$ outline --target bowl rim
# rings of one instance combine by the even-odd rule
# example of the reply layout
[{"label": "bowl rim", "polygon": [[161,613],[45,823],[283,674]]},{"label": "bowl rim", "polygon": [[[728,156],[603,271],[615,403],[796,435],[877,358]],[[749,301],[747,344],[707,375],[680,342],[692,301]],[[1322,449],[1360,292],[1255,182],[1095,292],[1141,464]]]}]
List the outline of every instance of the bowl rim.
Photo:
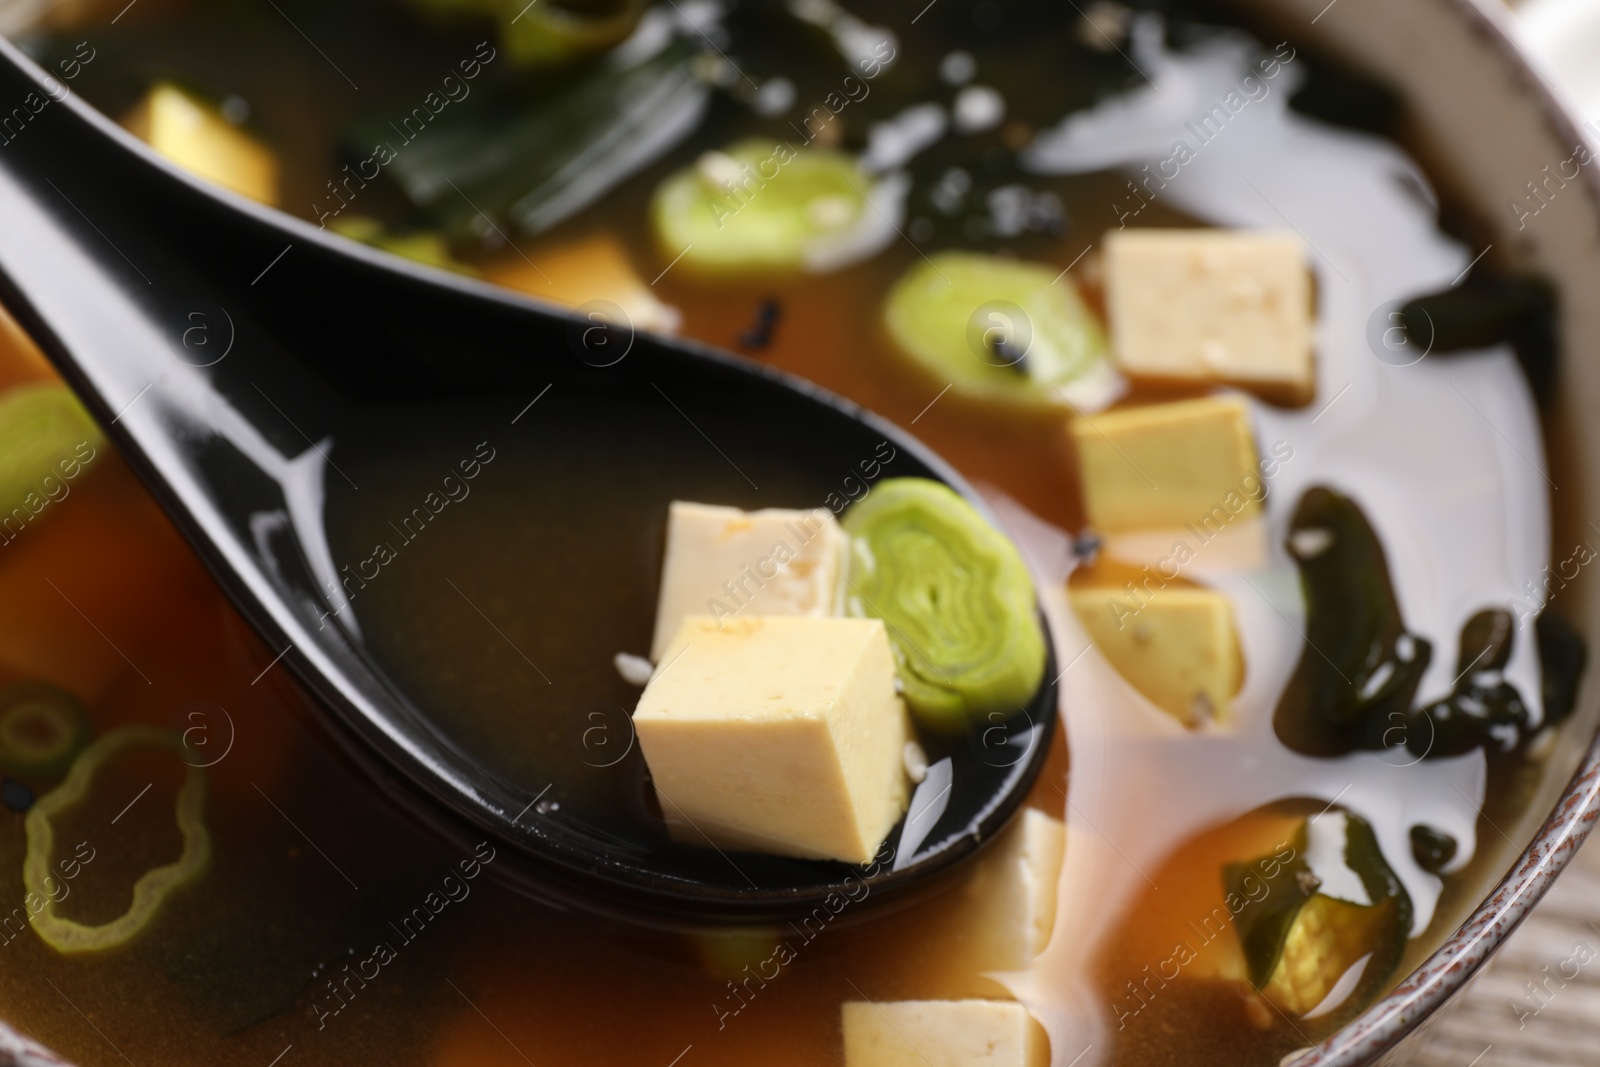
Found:
[{"label": "bowl rim", "polygon": [[[1430,1020],[1466,987],[1536,906],[1585,841],[1600,814],[1600,733],[1598,729],[1558,800],[1522,852],[1474,910],[1439,947],[1385,995],[1351,1021],[1287,1063],[1287,1067],[1360,1067],[1377,1063]],[[1523,50],[1511,25],[1512,11],[1494,0],[1440,0],[1447,9],[1498,54],[1500,64],[1541,117],[1547,130],[1565,144],[1593,143],[1574,116],[1573,105],[1538,70],[1537,61]],[[1600,176],[1590,171],[1580,177],[1591,208],[1600,212]]]}]

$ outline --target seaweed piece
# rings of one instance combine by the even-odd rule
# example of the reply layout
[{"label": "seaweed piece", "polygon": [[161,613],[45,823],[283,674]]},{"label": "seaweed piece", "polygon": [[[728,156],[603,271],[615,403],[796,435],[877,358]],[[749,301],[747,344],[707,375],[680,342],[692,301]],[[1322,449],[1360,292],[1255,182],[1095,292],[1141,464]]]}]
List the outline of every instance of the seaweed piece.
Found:
[{"label": "seaweed piece", "polygon": [[32,790],[25,784],[15,779],[7,778],[0,785],[0,801],[7,809],[20,814],[25,814],[34,804],[35,796]]},{"label": "seaweed piece", "polygon": [[1487,609],[1474,615],[1463,628],[1455,670],[1458,677],[1451,695],[1413,712],[1408,721],[1405,738],[1408,749],[1420,756],[1458,756],[1491,741],[1503,752],[1520,748],[1528,738],[1531,718],[1519,692],[1500,675],[1512,651],[1514,630],[1510,613],[1501,609]]},{"label": "seaweed piece", "polygon": [[1430,642],[1406,631],[1391,584],[1382,545],[1360,509],[1352,500],[1325,487],[1312,487],[1300,498],[1286,544],[1299,566],[1306,603],[1306,643],[1294,673],[1275,712],[1274,725],[1279,738],[1292,749],[1310,755],[1333,756],[1361,748],[1388,748],[1395,728],[1403,725],[1432,653]]},{"label": "seaweed piece", "polygon": [[1497,609],[1486,609],[1473,615],[1464,626],[1459,641],[1458,663],[1467,664],[1464,668],[1458,667],[1458,673],[1467,670],[1482,671],[1503,670],[1509,661],[1513,645],[1513,621],[1510,612]]},{"label": "seaweed piece", "polygon": [[1300,63],[1310,73],[1304,83],[1290,97],[1289,106],[1300,113],[1333,125],[1384,135],[1392,134],[1403,109],[1402,97],[1387,85],[1335,65],[1325,64],[1309,57],[1302,57]]},{"label": "seaweed piece", "polygon": [[1571,624],[1561,617],[1545,609],[1536,619],[1535,628],[1541,666],[1541,688],[1544,711],[1544,723],[1550,725],[1559,724],[1569,717],[1576,704],[1578,684],[1586,664],[1586,650],[1584,639]]},{"label": "seaweed piece", "polygon": [[782,305],[776,298],[768,297],[759,301],[751,326],[739,335],[738,342],[741,348],[752,352],[764,350],[772,343],[773,335],[782,316]]},{"label": "seaweed piece", "polygon": [[1541,612],[1537,625],[1545,718],[1537,725],[1520,692],[1502,676],[1513,650],[1516,626],[1509,610],[1484,608],[1469,619],[1459,635],[1455,683],[1448,697],[1414,708],[1415,692],[1431,659],[1431,643],[1407,631],[1394,595],[1381,542],[1356,504],[1326,487],[1313,487],[1301,498],[1286,544],[1300,568],[1307,612],[1304,649],[1274,715],[1274,730],[1285,745],[1309,756],[1336,756],[1360,749],[1379,750],[1404,746],[1419,759],[1456,756],[1483,746],[1501,754],[1522,750],[1540,725],[1560,722],[1571,713],[1586,655],[1582,637],[1559,617]]},{"label": "seaweed piece", "polygon": [[1403,306],[1400,315],[1408,336],[1415,339],[1432,355],[1479,349],[1505,343],[1512,345],[1537,401],[1544,406],[1552,398],[1556,382],[1558,345],[1556,289],[1545,279],[1529,275],[1501,275],[1479,269],[1454,288],[1412,299]]},{"label": "seaweed piece", "polygon": [[[1281,1011],[1289,1015],[1342,1018],[1358,1010],[1376,993],[1399,963],[1411,926],[1411,903],[1397,876],[1385,861],[1370,826],[1362,818],[1337,808],[1305,820],[1294,838],[1293,858],[1281,865],[1274,856],[1247,864],[1230,864],[1223,873],[1225,887],[1246,899],[1235,920],[1252,986]],[[1338,1003],[1327,1003],[1347,973],[1360,967],[1353,985]],[[1252,894],[1245,879],[1251,871],[1275,870],[1274,877],[1263,877]]]},{"label": "seaweed piece", "polygon": [[1304,862],[1305,828],[1302,824],[1289,851],[1292,860],[1283,863],[1283,852],[1247,862],[1228,863],[1221,874],[1227,899],[1247,902],[1237,910],[1234,923],[1245,959],[1248,980],[1258,989],[1269,981],[1297,915],[1316,890],[1317,884]]},{"label": "seaweed piece", "polygon": [[1423,870],[1437,875],[1447,867],[1457,854],[1458,844],[1453,836],[1423,823],[1410,827],[1409,838],[1414,859]]},{"label": "seaweed piece", "polygon": [[[414,204],[425,211],[450,235],[479,235],[489,231],[488,219],[506,218],[528,233],[538,233],[566,219],[675,147],[700,124],[712,92],[694,71],[698,49],[677,37],[646,58],[629,58],[624,48],[567,79],[534,106],[526,102],[511,109],[489,108],[436,127],[395,153],[386,168]],[[356,126],[352,144],[388,143],[395,132],[381,121]]]}]

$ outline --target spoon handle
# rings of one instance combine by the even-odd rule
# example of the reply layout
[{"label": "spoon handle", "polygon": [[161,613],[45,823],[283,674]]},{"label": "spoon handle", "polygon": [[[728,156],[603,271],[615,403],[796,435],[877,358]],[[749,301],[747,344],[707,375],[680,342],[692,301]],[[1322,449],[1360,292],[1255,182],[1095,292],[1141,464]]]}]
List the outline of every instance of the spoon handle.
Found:
[{"label": "spoon handle", "polygon": [[[170,297],[154,280],[163,266],[146,246],[147,223],[129,227],[130,208],[146,206],[147,166],[116,142],[130,137],[74,98],[68,81],[42,69],[8,41],[0,40],[0,273],[0,297],[105,423],[119,423],[126,407],[157,378],[172,356],[154,321],[161,301]],[[62,75],[81,71],[81,59],[62,62]]]},{"label": "spoon handle", "polygon": [[[285,224],[263,207],[206,186],[159,159],[6,41],[0,39],[0,108],[0,175],[0,297],[56,365],[269,645],[315,661],[311,671],[331,700],[374,683],[346,641],[330,630],[316,635],[316,582],[307,574],[306,551],[265,528],[272,523],[321,531],[320,457],[274,413],[271,395],[296,398],[296,413],[312,433],[316,382],[259,328],[261,306],[296,296],[292,285],[269,295],[254,287],[272,257],[285,250]],[[320,280],[315,270],[301,270],[291,280]]]}]

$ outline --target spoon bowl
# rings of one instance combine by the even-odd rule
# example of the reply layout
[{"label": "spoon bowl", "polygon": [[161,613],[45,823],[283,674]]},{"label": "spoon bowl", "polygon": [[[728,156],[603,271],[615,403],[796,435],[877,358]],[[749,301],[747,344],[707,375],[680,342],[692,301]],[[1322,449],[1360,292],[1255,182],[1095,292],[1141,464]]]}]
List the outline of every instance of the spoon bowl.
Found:
[{"label": "spoon bowl", "polygon": [[320,701],[354,756],[395,783],[402,800],[450,833],[504,844],[530,883],[561,897],[642,914],[759,920],[802,912],[861,883],[891,897],[978,851],[1016,810],[1045,760],[1057,713],[1053,662],[1030,706],[930,755],[930,771],[875,863],[862,867],[700,848],[667,840],[628,717],[636,693],[612,667],[615,653],[644,651],[659,569],[660,533],[669,500],[837,510],[878,476],[938,478],[981,507],[974,491],[929,450],[883,420],[806,382],[691,342],[634,332],[615,307],[562,310],[365,248],[181,174],[0,41],[0,101],[47,100],[0,156],[0,295],[49,354],[272,650]]}]

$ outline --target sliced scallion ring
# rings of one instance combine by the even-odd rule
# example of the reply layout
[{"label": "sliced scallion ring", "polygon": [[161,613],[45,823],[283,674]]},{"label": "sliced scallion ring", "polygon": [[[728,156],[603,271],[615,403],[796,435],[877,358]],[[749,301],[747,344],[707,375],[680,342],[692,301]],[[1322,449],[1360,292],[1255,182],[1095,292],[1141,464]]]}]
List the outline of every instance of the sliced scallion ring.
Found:
[{"label": "sliced scallion ring", "polygon": [[551,67],[564,65],[603,52],[627,38],[637,26],[649,0],[436,0],[411,0],[416,6],[446,15],[479,14],[494,17],[498,27],[497,42],[513,63],[528,67]]},{"label": "sliced scallion ring", "polygon": [[11,515],[20,509],[27,515],[38,515],[93,456],[103,440],[102,432],[68,388],[59,382],[41,382],[16,386],[0,394],[0,515]]},{"label": "sliced scallion ring", "polygon": [[1045,667],[1045,648],[1029,573],[1013,545],[949,487],[927,479],[886,479],[844,514],[843,526],[852,539],[845,609],[852,616],[882,618],[887,626],[905,699],[919,725],[943,733],[959,733],[994,712],[1008,715],[1024,708],[1039,687]]},{"label": "sliced scallion ring", "polygon": [[819,148],[797,149],[783,142],[747,139],[720,152],[705,152],[695,164],[669,177],[658,190],[651,208],[660,246],[668,257],[681,255],[685,264],[713,271],[748,269],[789,270],[804,268],[813,256],[870,220],[868,198],[875,178],[859,170],[852,156]]},{"label": "sliced scallion ring", "polygon": [[971,399],[1035,408],[1074,408],[1092,413],[1117,398],[1125,387],[1110,363],[1104,331],[1069,279],[1052,266],[975,253],[948,251],[918,262],[893,286],[885,307],[885,325],[897,346],[927,373]]},{"label": "sliced scallion ring", "polygon": [[414,261],[458,273],[472,275],[477,273],[475,269],[455,258],[446,239],[439,233],[427,230],[404,233],[393,232],[371,216],[350,215],[341,217],[329,224],[328,228],[352,239]]},{"label": "sliced scallion ring", "polygon": [[500,40],[512,61],[525,66],[556,66],[597,54],[621,42],[633,32],[647,4],[646,0],[592,0],[588,3],[558,0],[543,0],[536,4],[515,0],[504,0],[497,5],[500,27]]},{"label": "sliced scallion ring", "polygon": [[88,723],[81,705],[70,693],[47,683],[14,683],[0,691],[0,770],[24,778],[45,778],[63,775],[86,742],[88,734]]},{"label": "sliced scallion ring", "polygon": [[[61,785],[35,802],[25,818],[27,848],[23,865],[23,884],[36,908],[30,903],[30,922],[36,934],[59,953],[70,954],[99,951],[122,945],[140,933],[161,908],[169,893],[200,875],[210,858],[210,838],[204,819],[206,772],[188,761],[189,750],[179,734],[146,726],[127,726],[103,735],[82,751]],[[186,761],[185,780],[178,790],[173,815],[183,843],[177,860],[145,871],[134,884],[131,904],[122,915],[104,924],[86,924],[55,914],[56,896],[49,891],[55,847],[54,818],[84,800],[99,769],[125,750],[137,747],[167,749]]]}]

